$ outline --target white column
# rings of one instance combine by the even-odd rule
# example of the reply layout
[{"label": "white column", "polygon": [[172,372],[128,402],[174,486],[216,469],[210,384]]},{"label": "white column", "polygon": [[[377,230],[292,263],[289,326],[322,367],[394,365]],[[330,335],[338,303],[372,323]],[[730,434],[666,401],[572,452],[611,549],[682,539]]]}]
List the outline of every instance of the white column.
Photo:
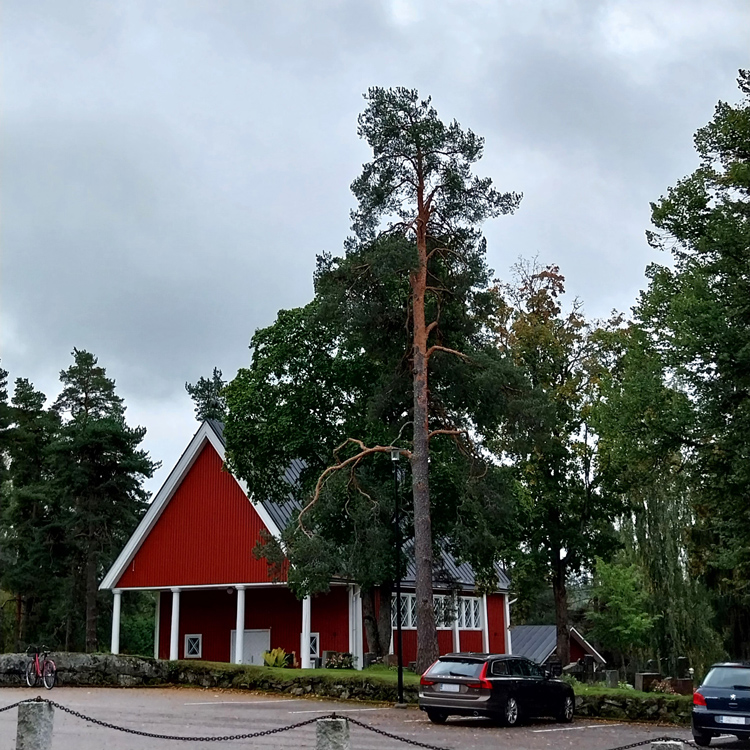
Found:
[{"label": "white column", "polygon": [[179,628],[180,606],[180,588],[172,588],[172,603],[171,620],[170,643],[170,649],[169,660],[177,660],[179,657]]},{"label": "white column", "polygon": [[160,615],[161,591],[156,591],[155,615],[154,634],[154,659],[159,659],[160,626]]},{"label": "white column", "polygon": [[302,618],[300,642],[300,664],[302,669],[310,669],[312,665],[310,653],[311,623],[311,596],[306,596],[302,601]]},{"label": "white column", "polygon": [[362,664],[364,655],[362,635],[362,614],[361,593],[358,586],[349,586],[349,651],[355,659],[355,668],[359,670],[363,668]]},{"label": "white column", "polygon": [[460,643],[459,620],[459,599],[458,595],[455,591],[453,596],[454,612],[455,614],[452,627],[453,633],[453,651],[456,653],[460,652]]},{"label": "white column", "polygon": [[245,586],[239,585],[235,587],[237,591],[236,621],[235,638],[235,664],[242,664],[244,655],[245,603]]},{"label": "white column", "polygon": [[505,634],[505,646],[506,654],[512,655],[511,629],[510,619],[509,596],[507,592],[504,594]]},{"label": "white column", "polygon": [[111,654],[119,654],[120,644],[120,630],[121,608],[121,598],[122,592],[119,590],[113,590],[114,599],[113,602],[112,623],[111,640]]},{"label": "white column", "polygon": [[486,593],[482,598],[482,619],[483,631],[482,629],[483,637],[483,651],[486,653],[490,653],[489,636],[488,609]]}]

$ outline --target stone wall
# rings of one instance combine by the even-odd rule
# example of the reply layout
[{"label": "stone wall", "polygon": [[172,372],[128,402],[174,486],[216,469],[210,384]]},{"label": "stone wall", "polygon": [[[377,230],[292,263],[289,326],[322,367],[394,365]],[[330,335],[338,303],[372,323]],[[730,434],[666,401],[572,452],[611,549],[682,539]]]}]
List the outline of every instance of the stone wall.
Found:
[{"label": "stone wall", "polygon": [[[55,653],[54,657],[58,668],[58,684],[72,686],[120,686],[124,687],[165,684],[195,685],[205,688],[228,688],[266,691],[297,696],[306,695],[351,700],[396,702],[396,681],[365,672],[352,675],[329,669],[330,674],[306,674],[299,670],[272,670],[262,667],[186,661],[167,662],[144,658],[98,654]],[[638,721],[653,721],[684,725],[690,722],[691,699],[685,696],[651,695],[623,695],[616,691],[588,692],[576,695],[576,714],[583,717]],[[27,656],[20,654],[0,654],[0,685],[17,686],[23,684]],[[407,684],[404,688],[406,703],[417,703],[417,685]]]},{"label": "stone wall", "polygon": [[[73,686],[121,686],[125,687],[164,684],[169,681],[170,663],[152,659],[104,654],[86,654],[57,652],[52,655],[57,667],[58,684]],[[24,654],[1,654],[0,659],[0,686],[17,686],[25,683],[25,668],[30,658]]]}]

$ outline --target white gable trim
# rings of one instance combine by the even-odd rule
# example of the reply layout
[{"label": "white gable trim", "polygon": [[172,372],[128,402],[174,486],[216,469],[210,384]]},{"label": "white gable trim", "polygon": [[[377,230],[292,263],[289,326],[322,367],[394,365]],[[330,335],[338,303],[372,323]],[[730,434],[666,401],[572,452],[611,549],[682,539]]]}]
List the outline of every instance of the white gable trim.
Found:
[{"label": "white gable trim", "polygon": [[[100,584],[99,590],[113,589],[153,528],[176,491],[193,465],[206,443],[210,443],[224,462],[225,448],[220,438],[208,422],[204,422],[198,430],[164,483],[157,493],[145,515],[116,560]],[[255,510],[270,533],[276,538],[280,538],[280,531],[262,504],[252,504]],[[231,475],[250,502],[246,483]]]}]

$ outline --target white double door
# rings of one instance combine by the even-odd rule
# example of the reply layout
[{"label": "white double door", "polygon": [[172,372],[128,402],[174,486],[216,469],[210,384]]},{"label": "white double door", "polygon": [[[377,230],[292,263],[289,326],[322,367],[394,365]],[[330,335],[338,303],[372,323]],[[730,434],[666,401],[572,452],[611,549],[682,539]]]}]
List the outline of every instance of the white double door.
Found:
[{"label": "white double door", "polygon": [[[270,630],[244,630],[243,661],[244,664],[264,665],[263,654],[270,649]],[[232,630],[230,635],[231,639],[230,652],[230,662],[235,664],[236,644],[236,630]]]}]

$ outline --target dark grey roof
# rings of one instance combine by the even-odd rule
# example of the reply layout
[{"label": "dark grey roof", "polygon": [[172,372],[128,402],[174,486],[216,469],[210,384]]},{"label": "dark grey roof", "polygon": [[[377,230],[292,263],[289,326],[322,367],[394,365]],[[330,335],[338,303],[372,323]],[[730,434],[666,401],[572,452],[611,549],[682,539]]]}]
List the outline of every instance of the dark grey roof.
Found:
[{"label": "dark grey roof", "polygon": [[511,628],[511,646],[513,655],[524,656],[540,664],[544,663],[550,655],[556,648],[556,625],[536,625],[534,626],[516,626]]},{"label": "dark grey roof", "polygon": [[[474,590],[476,581],[473,569],[468,562],[458,562],[451,552],[443,546],[439,558],[434,560],[433,571],[433,580],[436,588],[452,588],[456,587],[466,590]],[[407,586],[414,586],[416,581],[416,567],[413,557],[413,539],[404,545],[406,559],[406,574],[402,579],[402,583]],[[503,591],[508,591],[510,582],[502,566],[496,563],[495,568],[497,575],[497,589]]]},{"label": "dark grey roof", "polygon": [[[440,559],[435,561],[434,570],[434,582],[437,587],[452,588],[456,586],[466,590],[473,590],[475,586],[475,575],[469,562],[458,563],[453,555],[448,550],[443,549]],[[252,498],[253,502],[260,503],[280,530],[284,530],[292,519],[295,512],[302,508],[299,501],[291,491],[287,498],[281,502],[265,499]],[[305,466],[304,461],[295,458],[286,470],[284,478],[294,488]],[[401,582],[406,586],[415,586],[415,567],[409,545],[404,545],[407,560],[406,573]],[[498,590],[505,591],[509,590],[510,582],[504,569],[498,564],[496,568],[498,579]],[[225,446],[223,422],[209,418],[207,422]]]}]

